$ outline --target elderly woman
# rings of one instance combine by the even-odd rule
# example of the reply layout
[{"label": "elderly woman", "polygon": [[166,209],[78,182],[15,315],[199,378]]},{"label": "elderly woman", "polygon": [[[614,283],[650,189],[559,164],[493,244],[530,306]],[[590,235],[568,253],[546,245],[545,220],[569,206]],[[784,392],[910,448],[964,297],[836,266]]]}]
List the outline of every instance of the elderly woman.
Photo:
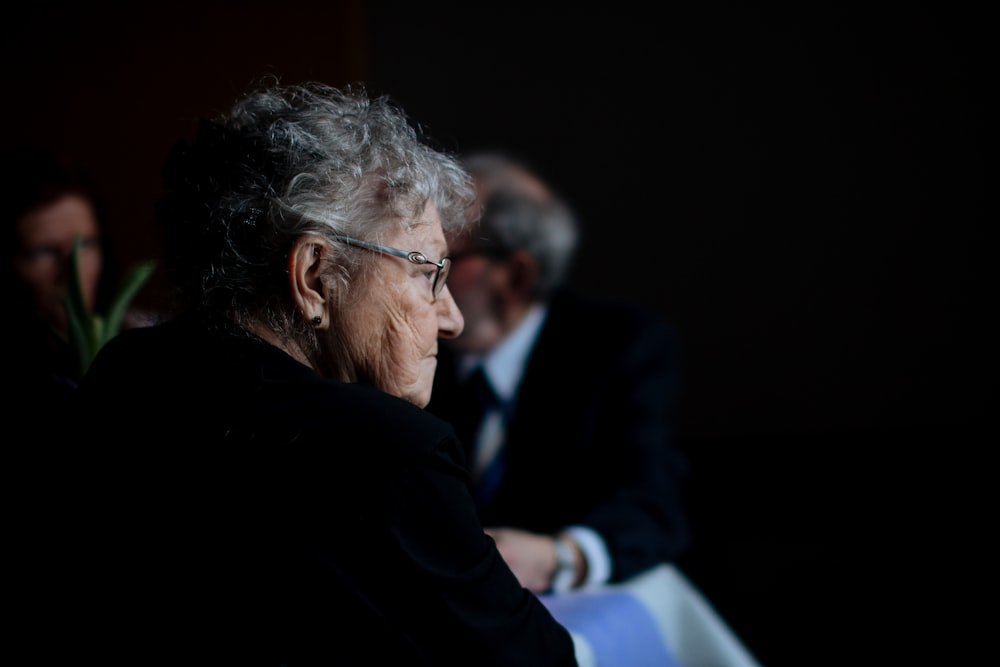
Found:
[{"label": "elderly woman", "polygon": [[202,122],[193,144],[178,144],[165,165],[165,196],[158,207],[166,266],[182,306],[173,319],[158,326],[124,332],[103,348],[79,388],[81,419],[97,444],[84,457],[90,471],[84,538],[99,554],[82,568],[103,599],[94,623],[111,634],[101,659],[117,641],[132,645],[127,657],[139,664],[168,655],[179,663],[287,665],[575,665],[573,640],[533,594],[521,587],[476,518],[459,444],[450,425],[427,413],[439,339],[458,336],[464,321],[445,284],[450,268],[444,233],[460,225],[473,194],[469,177],[452,157],[428,147],[393,103],[356,89],[271,84],[246,95],[219,119]]}]

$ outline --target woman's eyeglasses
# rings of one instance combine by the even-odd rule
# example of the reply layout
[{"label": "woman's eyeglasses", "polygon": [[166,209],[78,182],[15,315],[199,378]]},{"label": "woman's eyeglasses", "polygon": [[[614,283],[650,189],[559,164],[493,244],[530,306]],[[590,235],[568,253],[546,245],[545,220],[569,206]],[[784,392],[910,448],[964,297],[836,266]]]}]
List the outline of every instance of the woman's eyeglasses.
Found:
[{"label": "woman's eyeglasses", "polygon": [[451,267],[452,259],[446,256],[437,262],[428,259],[426,255],[417,251],[407,251],[364,241],[345,236],[337,235],[335,239],[346,244],[380,253],[402,258],[419,265],[428,264],[435,267],[432,280],[432,294],[435,299],[439,296],[445,285]]}]

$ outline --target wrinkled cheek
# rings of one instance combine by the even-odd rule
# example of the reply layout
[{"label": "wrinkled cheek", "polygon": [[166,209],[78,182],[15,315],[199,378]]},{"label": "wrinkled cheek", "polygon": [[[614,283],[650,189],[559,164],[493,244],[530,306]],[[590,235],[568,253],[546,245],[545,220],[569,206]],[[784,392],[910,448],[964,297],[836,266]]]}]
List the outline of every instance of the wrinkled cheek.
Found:
[{"label": "wrinkled cheek", "polygon": [[401,365],[402,347],[406,344],[405,329],[399,310],[388,297],[392,293],[381,293],[376,296],[358,301],[359,307],[343,313],[344,339],[348,353],[359,379],[393,395],[400,395],[403,387],[402,377],[405,372]]},{"label": "wrinkled cheek", "polygon": [[339,330],[336,340],[341,348],[334,351],[334,356],[346,359],[358,380],[370,382],[373,371],[372,363],[379,357],[377,342],[380,324],[373,315],[377,311],[364,304],[363,298],[352,305],[344,305],[335,316],[335,325]]},{"label": "wrinkled cheek", "polygon": [[383,379],[391,393],[406,397],[420,381],[419,364],[421,356],[418,337],[412,322],[405,312],[396,311],[388,319],[382,335],[381,343],[384,375]]}]

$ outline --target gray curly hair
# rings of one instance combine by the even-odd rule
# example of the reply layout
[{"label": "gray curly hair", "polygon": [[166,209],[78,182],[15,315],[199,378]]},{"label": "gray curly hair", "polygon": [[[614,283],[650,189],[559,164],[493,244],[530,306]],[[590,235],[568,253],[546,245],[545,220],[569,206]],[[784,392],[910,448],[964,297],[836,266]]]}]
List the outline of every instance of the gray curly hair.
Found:
[{"label": "gray curly hair", "polygon": [[[230,317],[238,321],[266,320],[277,332],[288,334],[301,328],[290,300],[285,272],[287,253],[297,237],[317,233],[333,242],[341,235],[378,243],[386,233],[414,223],[429,201],[437,207],[445,233],[466,224],[464,213],[475,197],[470,177],[457,159],[433,146],[392,99],[386,96],[370,98],[362,86],[338,88],[315,82],[283,86],[269,79],[237,101],[231,109],[212,120],[202,120],[193,143],[179,142],[167,160],[164,170],[165,195],[157,205],[157,217],[161,226],[166,269],[181,302],[212,315]],[[347,286],[364,258],[353,252],[354,263],[336,266],[337,277]]]},{"label": "gray curly hair", "polygon": [[479,252],[500,257],[518,250],[528,251],[538,263],[538,276],[533,288],[532,298],[546,299],[566,281],[580,242],[580,225],[575,213],[566,201],[541,180],[526,160],[503,152],[484,151],[466,155],[462,162],[480,185],[480,207],[473,210],[472,219],[479,218],[478,224],[464,229]]}]

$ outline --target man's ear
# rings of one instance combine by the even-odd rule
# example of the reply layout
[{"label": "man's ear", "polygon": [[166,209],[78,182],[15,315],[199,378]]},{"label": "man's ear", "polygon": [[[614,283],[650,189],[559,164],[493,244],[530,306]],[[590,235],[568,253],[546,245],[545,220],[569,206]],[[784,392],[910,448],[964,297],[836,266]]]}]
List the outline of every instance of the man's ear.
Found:
[{"label": "man's ear", "polygon": [[518,300],[527,301],[532,298],[538,278],[538,264],[536,259],[528,252],[520,250],[514,252],[504,260],[507,283],[507,287]]},{"label": "man's ear", "polygon": [[323,263],[330,248],[323,236],[310,234],[297,238],[288,254],[287,267],[291,292],[294,303],[306,322],[318,329],[326,329],[329,325],[326,308],[326,291],[321,279]]}]

